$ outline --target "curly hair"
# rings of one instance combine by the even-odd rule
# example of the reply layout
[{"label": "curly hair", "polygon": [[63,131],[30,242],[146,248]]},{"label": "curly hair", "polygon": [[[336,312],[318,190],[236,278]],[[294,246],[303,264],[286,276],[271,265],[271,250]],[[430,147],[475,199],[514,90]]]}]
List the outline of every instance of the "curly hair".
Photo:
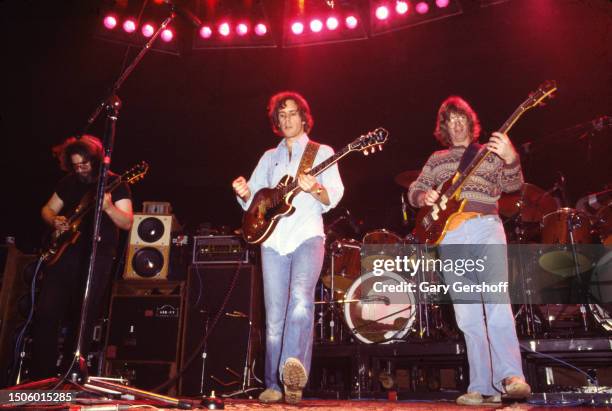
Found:
[{"label": "curly hair", "polygon": [[438,111],[436,126],[434,131],[434,135],[439,142],[444,146],[451,146],[452,144],[448,128],[448,121],[452,113],[466,116],[468,123],[468,129],[471,136],[471,142],[477,141],[479,137],[481,130],[480,122],[476,113],[468,103],[462,98],[458,96],[450,96],[442,103]]},{"label": "curly hair", "polygon": [[268,114],[274,133],[281,136],[283,135],[280,126],[280,122],[278,116],[279,111],[286,106],[287,100],[293,100],[298,107],[298,111],[301,118],[304,123],[304,132],[309,133],[314,124],[314,120],[311,114],[310,108],[305,98],[298,93],[293,91],[282,91],[272,96],[269,101],[268,106]]},{"label": "curly hair", "polygon": [[94,173],[96,173],[103,158],[103,146],[101,142],[97,137],[90,135],[84,135],[79,138],[75,137],[69,137],[62,143],[52,148],[52,152],[59,162],[61,170],[68,172],[74,172],[71,159],[72,155],[78,154],[86,161],[90,161]]}]

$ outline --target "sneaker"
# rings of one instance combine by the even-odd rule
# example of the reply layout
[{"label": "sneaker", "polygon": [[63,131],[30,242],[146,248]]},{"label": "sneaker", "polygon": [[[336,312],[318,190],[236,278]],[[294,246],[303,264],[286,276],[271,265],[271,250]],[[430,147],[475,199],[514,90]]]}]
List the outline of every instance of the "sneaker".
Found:
[{"label": "sneaker", "polygon": [[501,395],[497,394],[489,396],[484,396],[477,392],[469,392],[462,395],[455,400],[458,405],[488,405],[486,404],[499,405],[501,402]]},{"label": "sneaker", "polygon": [[302,391],[306,384],[308,378],[306,370],[300,361],[297,358],[289,357],[283,367],[282,373],[285,395],[285,401],[290,404],[297,404],[302,398]]},{"label": "sneaker", "polygon": [[503,384],[508,398],[517,399],[523,399],[531,394],[531,388],[522,377],[511,377],[505,378]]},{"label": "sneaker", "polygon": [[263,403],[273,403],[281,401],[283,396],[281,392],[273,389],[267,388],[269,389],[266,389],[259,395],[258,400]]}]

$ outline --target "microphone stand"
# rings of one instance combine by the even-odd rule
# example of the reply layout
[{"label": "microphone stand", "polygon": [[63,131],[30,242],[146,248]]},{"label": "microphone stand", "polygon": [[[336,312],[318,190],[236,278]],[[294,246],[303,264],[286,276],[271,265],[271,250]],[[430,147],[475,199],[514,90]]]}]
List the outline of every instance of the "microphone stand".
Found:
[{"label": "microphone stand", "polygon": [[[84,135],[104,110],[106,118],[103,141],[104,157],[100,165],[96,193],[96,198],[93,231],[87,278],[83,299],[78,334],[77,343],[72,362],[67,371],[61,378],[52,378],[27,384],[28,388],[43,386],[52,386],[54,390],[65,383],[74,385],[81,390],[94,391],[106,396],[108,393],[129,395],[150,400],[183,409],[191,409],[195,405],[191,402],[129,387],[123,385],[124,379],[115,379],[119,383],[110,382],[108,378],[89,377],[84,359],[81,352],[84,338],[84,332],[90,301],[90,291],[96,260],[104,198],[106,183],[110,167],[115,137],[116,124],[121,106],[121,102],[117,94],[122,85],[150,49],[163,30],[176,18],[176,10],[173,6],[169,15],[146,43],[130,64],[120,75],[111,88],[110,92],[94,110],[81,134]],[[8,389],[20,389],[17,385]]]}]

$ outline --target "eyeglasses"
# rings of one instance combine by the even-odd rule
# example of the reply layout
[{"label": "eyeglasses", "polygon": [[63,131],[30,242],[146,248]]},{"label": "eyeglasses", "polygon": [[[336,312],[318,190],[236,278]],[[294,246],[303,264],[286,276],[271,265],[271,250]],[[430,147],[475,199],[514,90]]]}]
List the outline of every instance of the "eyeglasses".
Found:
[{"label": "eyeglasses", "polygon": [[79,169],[86,168],[90,165],[90,161],[89,160],[85,160],[77,163],[72,163],[73,170],[74,169]]},{"label": "eyeglasses", "polygon": [[452,124],[460,122],[467,122],[467,117],[463,115],[457,115],[451,114],[448,119],[447,122],[447,123]]}]

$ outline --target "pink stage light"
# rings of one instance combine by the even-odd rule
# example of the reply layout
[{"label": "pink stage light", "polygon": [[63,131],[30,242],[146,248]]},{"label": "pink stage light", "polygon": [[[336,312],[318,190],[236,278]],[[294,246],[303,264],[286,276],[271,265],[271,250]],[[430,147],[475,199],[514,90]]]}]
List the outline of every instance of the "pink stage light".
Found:
[{"label": "pink stage light", "polygon": [[204,26],[199,30],[199,34],[201,38],[207,39],[211,37],[212,35],[212,30],[210,26]]},{"label": "pink stage light", "polygon": [[375,15],[378,20],[384,20],[388,18],[389,16],[389,9],[385,6],[380,6],[376,8]]},{"label": "pink stage light", "polygon": [[115,28],[117,24],[117,20],[114,16],[110,15],[108,15],[104,18],[103,22],[104,26],[108,29],[111,30]]},{"label": "pink stage light", "polygon": [[350,16],[346,17],[345,22],[347,26],[349,29],[353,29],[357,27],[358,23],[358,21],[356,17],[352,15],[348,15]]},{"label": "pink stage light", "polygon": [[408,3],[405,1],[397,1],[396,4],[395,9],[398,14],[403,15],[407,13],[408,11]]},{"label": "pink stage light", "polygon": [[236,28],[236,31],[238,35],[243,36],[247,34],[249,30],[249,28],[247,24],[243,23],[239,23]]},{"label": "pink stage light", "polygon": [[218,30],[221,35],[225,37],[229,36],[230,32],[230,28],[229,24],[230,23],[224,22],[219,25]]},{"label": "pink stage light", "polygon": [[319,19],[315,19],[310,22],[310,28],[313,32],[317,33],[321,31],[323,27],[323,23]]},{"label": "pink stage light", "polygon": [[423,2],[418,2],[420,3],[417,3],[415,8],[418,14],[424,14],[428,12],[429,11],[429,7],[427,3]]},{"label": "pink stage light", "polygon": [[304,25],[300,22],[294,22],[291,26],[291,28],[292,32],[296,35],[298,35],[302,34],[304,29]]},{"label": "pink stage light", "polygon": [[141,31],[143,35],[143,36],[147,37],[147,38],[152,36],[153,35],[155,30],[153,26],[151,24],[147,23],[148,24],[143,25]]},{"label": "pink stage light", "polygon": [[444,8],[448,6],[450,2],[449,0],[436,0],[436,3],[437,7],[442,8]]},{"label": "pink stage light", "polygon": [[135,20],[127,19],[123,24],[123,28],[125,32],[129,33],[133,33],[136,29],[136,23],[133,21]]},{"label": "pink stage light", "polygon": [[338,19],[335,17],[328,17],[326,21],[326,25],[327,29],[332,31],[337,29],[339,25]]},{"label": "pink stage light", "polygon": [[174,37],[174,33],[169,29],[164,29],[161,34],[161,36],[162,40],[166,42],[170,42],[173,38]]},{"label": "pink stage light", "polygon": [[266,34],[267,32],[267,27],[265,24],[261,23],[260,23],[255,26],[255,32],[258,36],[262,36]]}]

